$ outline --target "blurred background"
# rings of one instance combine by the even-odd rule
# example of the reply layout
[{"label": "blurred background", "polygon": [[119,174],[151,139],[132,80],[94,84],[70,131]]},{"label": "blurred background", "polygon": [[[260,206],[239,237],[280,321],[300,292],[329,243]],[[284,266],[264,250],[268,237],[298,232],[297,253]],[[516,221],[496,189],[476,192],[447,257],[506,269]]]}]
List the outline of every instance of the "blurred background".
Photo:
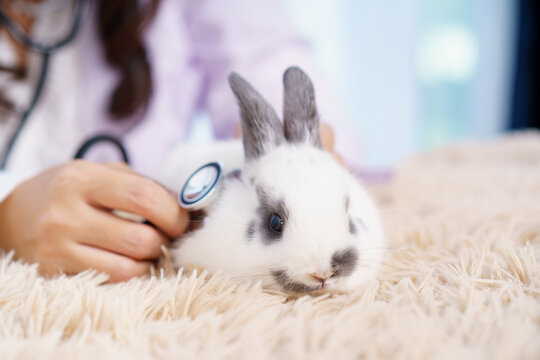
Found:
[{"label": "blurred background", "polygon": [[[486,139],[494,137],[512,127],[524,127],[531,124],[516,115],[514,90],[523,57],[518,57],[523,26],[533,7],[538,11],[538,4],[533,4],[534,0],[406,0],[363,1],[355,0],[284,0],[296,24],[312,45],[318,62],[328,76],[346,112],[353,121],[363,148],[363,162],[368,169],[381,169],[390,167],[414,153],[452,142],[474,139]],[[526,61],[532,61],[528,55]]]},{"label": "blurred background", "polygon": [[[495,138],[512,129],[540,126],[540,0],[281,0],[285,5],[291,19],[305,39],[310,43],[317,63],[327,78],[353,128],[351,137],[357,139],[361,147],[361,165],[368,170],[388,169],[415,153],[454,142]],[[194,118],[188,138],[196,142],[212,141],[213,135],[209,115],[202,109]]]}]

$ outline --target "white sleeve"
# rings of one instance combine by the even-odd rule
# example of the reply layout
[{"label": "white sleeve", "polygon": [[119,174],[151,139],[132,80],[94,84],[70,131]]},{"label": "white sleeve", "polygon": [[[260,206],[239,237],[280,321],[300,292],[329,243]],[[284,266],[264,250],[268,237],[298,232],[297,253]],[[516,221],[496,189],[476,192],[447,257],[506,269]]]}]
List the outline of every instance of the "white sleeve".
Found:
[{"label": "white sleeve", "polygon": [[0,171],[0,203],[15,189],[15,187],[28,178],[28,176],[20,173],[15,173],[8,171]]}]

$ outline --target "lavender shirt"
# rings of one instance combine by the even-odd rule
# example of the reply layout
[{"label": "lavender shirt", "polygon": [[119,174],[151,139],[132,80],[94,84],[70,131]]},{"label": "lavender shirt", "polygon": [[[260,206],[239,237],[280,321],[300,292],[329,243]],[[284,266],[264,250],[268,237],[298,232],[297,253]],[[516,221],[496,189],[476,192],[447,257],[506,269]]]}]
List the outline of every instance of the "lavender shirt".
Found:
[{"label": "lavender shirt", "polygon": [[[152,71],[154,94],[142,121],[128,120],[117,122],[110,119],[106,110],[110,95],[118,79],[117,74],[105,62],[92,15],[87,13],[75,42],[53,56],[49,78],[41,101],[10,157],[8,171],[0,172],[0,200],[23,178],[33,175],[47,168],[69,160],[83,140],[92,135],[105,132],[121,137],[127,148],[134,168],[141,173],[151,176],[174,146],[185,139],[194,113],[202,109],[210,115],[216,138],[232,137],[239,120],[237,104],[227,84],[227,74],[233,70],[244,75],[280,113],[282,100],[282,73],[289,65],[299,65],[313,78],[322,120],[331,124],[337,132],[337,148],[351,164],[358,156],[358,147],[352,138],[347,141],[347,120],[340,112],[329,88],[313,64],[307,44],[292,25],[282,4],[275,0],[195,0],[191,1],[163,0],[153,22],[144,36]],[[114,160],[118,157],[112,152],[91,155],[97,160]],[[35,31],[46,31],[47,26],[55,26],[42,21]],[[4,146],[6,140],[0,137],[0,146]]]}]

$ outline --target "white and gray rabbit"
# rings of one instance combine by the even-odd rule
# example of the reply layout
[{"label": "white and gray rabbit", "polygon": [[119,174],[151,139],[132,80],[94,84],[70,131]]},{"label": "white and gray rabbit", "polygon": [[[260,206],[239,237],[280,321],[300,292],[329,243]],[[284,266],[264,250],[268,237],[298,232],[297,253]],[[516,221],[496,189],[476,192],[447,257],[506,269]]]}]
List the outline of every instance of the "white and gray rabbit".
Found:
[{"label": "white and gray rabbit", "polygon": [[[322,148],[319,130],[319,121],[313,86],[307,75],[297,67],[291,67],[284,74],[284,100],[283,127],[275,111],[250,84],[236,73],[229,75],[229,83],[238,100],[241,114],[244,157],[241,176],[228,181],[217,200],[207,210],[207,215],[201,228],[180,238],[171,249],[172,260],[179,267],[204,267],[211,273],[219,272],[233,280],[242,281],[261,282],[264,287],[297,294],[321,290],[349,291],[374,277],[381,259],[384,240],[379,215],[371,198],[355,177],[339,164],[332,155]],[[200,162],[214,160],[232,164],[241,152],[240,144],[227,143],[209,147]]]}]

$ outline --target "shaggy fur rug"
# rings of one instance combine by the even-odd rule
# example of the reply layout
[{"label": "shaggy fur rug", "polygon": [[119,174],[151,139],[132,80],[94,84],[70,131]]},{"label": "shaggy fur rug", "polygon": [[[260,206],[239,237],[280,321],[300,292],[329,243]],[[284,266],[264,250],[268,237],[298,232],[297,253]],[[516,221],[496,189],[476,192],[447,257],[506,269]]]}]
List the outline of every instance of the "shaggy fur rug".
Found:
[{"label": "shaggy fur rug", "polygon": [[253,285],[237,285],[215,276],[194,273],[138,279],[115,285],[104,285],[105,276],[91,273],[45,280],[37,275],[36,266],[12,261],[9,254],[0,258],[0,353],[2,359],[66,358],[171,359],[309,358],[318,359],[540,359],[540,134],[530,133],[511,136],[492,143],[461,145],[443,149],[412,159],[401,167],[392,181],[372,188],[384,218],[388,251],[379,279],[363,289],[347,294],[289,299],[280,294],[270,294]]}]

